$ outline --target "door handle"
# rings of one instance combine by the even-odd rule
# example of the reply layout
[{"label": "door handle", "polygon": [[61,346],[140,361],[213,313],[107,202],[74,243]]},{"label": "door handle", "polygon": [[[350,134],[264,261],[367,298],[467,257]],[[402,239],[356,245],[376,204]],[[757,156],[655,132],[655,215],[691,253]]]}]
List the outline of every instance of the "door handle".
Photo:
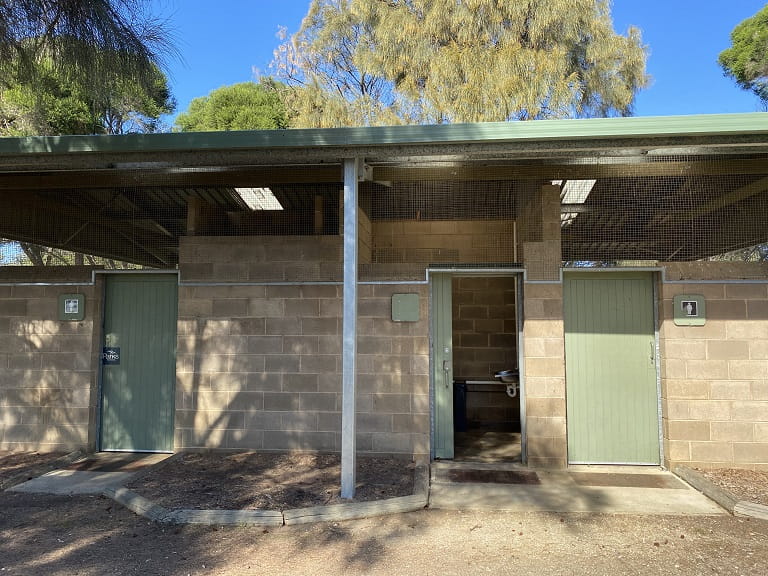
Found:
[{"label": "door handle", "polygon": [[656,342],[653,341],[649,342],[650,349],[650,353],[649,358],[651,366],[655,366],[656,355],[655,352],[655,343]]},{"label": "door handle", "polygon": [[444,360],[443,360],[444,382],[446,388],[450,387],[449,386],[449,375],[451,367],[450,362],[450,361],[446,359]]}]

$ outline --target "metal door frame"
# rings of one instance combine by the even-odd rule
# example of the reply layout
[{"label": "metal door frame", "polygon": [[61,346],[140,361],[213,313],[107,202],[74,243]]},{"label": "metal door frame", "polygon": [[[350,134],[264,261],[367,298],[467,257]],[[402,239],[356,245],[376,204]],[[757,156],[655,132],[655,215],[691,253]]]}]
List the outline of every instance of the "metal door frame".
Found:
[{"label": "metal door frame", "polygon": [[445,274],[451,277],[475,277],[479,276],[498,277],[515,277],[516,283],[516,312],[517,342],[519,377],[519,385],[518,392],[520,400],[521,444],[521,463],[526,466],[528,459],[527,442],[525,367],[524,340],[524,288],[526,273],[525,269],[517,266],[508,268],[492,268],[451,266],[443,268],[439,267],[432,267],[427,269],[427,282],[429,286],[429,342],[430,364],[430,458],[435,460],[435,449],[434,438],[436,433],[435,422],[435,373],[437,369],[434,351],[434,321],[435,309],[432,274]]}]

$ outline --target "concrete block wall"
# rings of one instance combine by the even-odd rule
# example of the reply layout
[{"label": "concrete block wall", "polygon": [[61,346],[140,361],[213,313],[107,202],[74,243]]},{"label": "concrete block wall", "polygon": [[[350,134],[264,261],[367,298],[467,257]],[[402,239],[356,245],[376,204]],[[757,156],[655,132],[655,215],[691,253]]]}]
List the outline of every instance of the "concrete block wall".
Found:
[{"label": "concrete block wall", "polygon": [[420,221],[411,221],[377,221],[373,223],[373,261],[377,263],[438,263],[442,262],[461,263],[514,262],[515,239],[514,220]]},{"label": "concrete block wall", "polygon": [[[342,285],[280,284],[239,286],[220,285],[180,287],[176,409],[176,449],[228,449],[340,451],[341,439],[341,355]],[[410,287],[360,286],[359,302],[358,407],[358,449],[363,453],[428,454],[429,421],[428,328],[426,291],[420,287],[413,289],[421,293],[422,319],[416,323],[394,323],[391,319],[391,292],[411,292]],[[214,262],[232,260],[231,250],[237,250],[241,259],[249,260],[241,246],[218,242],[208,247],[205,253]],[[292,238],[290,243],[300,254],[311,253],[312,248]],[[316,237],[301,238],[309,246],[317,241]],[[185,265],[181,265],[181,276],[185,278]],[[256,255],[266,252],[256,247]]]},{"label": "concrete block wall", "polygon": [[182,281],[207,282],[259,282],[342,281],[343,239],[338,236],[188,236],[180,238],[179,267]]},{"label": "concrete block wall", "polygon": [[528,462],[531,467],[564,468],[567,464],[566,407],[563,306],[563,284],[538,284],[526,283],[524,289],[524,356],[526,421],[527,431]]},{"label": "concrete block wall", "polygon": [[556,281],[559,277],[562,257],[561,238],[560,185],[544,185],[537,188],[531,187],[521,196],[522,210],[519,240],[519,257],[526,267],[528,280]]},{"label": "concrete block wall", "polygon": [[[731,467],[757,469],[768,469],[768,282],[743,283],[725,281],[714,283],[666,283],[662,285],[660,345],[662,362],[662,392],[666,463],[703,467]],[[707,319],[705,326],[676,326],[673,320],[673,297],[678,294],[700,294],[706,298]],[[727,263],[710,263],[706,266],[696,262],[694,270],[687,268],[685,275],[701,279],[702,275],[716,278],[722,275],[724,266],[729,274],[733,272]],[[673,270],[680,271],[680,265],[675,265]]]},{"label": "concrete block wall", "polygon": [[180,287],[179,296],[175,449],[336,450],[338,441],[335,423],[329,421],[338,409],[340,386],[340,285],[213,286]]},{"label": "concrete block wall", "polygon": [[[92,282],[91,269],[84,267],[41,268],[26,267],[22,268],[2,267],[0,271],[0,382],[0,450],[68,451],[81,447],[95,447],[95,438],[90,423],[95,421],[96,401],[98,320],[101,316],[101,290],[95,286],[24,285],[30,283]],[[59,321],[57,311],[59,294],[84,294],[86,315],[82,322]]]},{"label": "concrete block wall", "polygon": [[[454,277],[453,282],[453,351],[454,375],[455,379],[480,380],[494,380],[493,374],[501,370],[518,368],[515,277]],[[493,385],[468,384],[466,400],[468,422],[477,426],[488,425],[500,426],[504,423],[519,429],[519,400],[507,396],[505,387],[499,384]]]},{"label": "concrete block wall", "polygon": [[[364,285],[359,287],[358,320],[358,367],[357,424],[358,428],[357,447],[360,452],[412,454],[416,459],[428,459],[430,451],[430,415],[429,384],[430,380],[429,345],[428,288],[424,285]],[[395,293],[414,293],[419,295],[419,320],[415,322],[394,322],[391,318],[391,299]]]}]

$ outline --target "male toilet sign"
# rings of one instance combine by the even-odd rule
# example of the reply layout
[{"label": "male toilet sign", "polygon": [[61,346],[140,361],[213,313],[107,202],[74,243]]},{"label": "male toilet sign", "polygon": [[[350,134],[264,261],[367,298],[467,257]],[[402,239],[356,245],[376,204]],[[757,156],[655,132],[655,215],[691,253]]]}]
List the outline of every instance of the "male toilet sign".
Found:
[{"label": "male toilet sign", "polygon": [[698,316],[698,308],[696,300],[685,300],[681,302],[681,304],[683,310],[687,316]]},{"label": "male toilet sign", "polygon": [[674,296],[673,310],[674,324],[682,326],[701,326],[705,324],[705,301],[702,295],[683,294]]}]

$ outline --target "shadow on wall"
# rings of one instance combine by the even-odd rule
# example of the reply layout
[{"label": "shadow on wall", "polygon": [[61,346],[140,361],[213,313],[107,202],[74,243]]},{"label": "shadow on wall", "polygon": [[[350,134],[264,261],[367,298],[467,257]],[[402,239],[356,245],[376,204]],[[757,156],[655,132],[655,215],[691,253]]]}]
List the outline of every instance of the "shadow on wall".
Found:
[{"label": "shadow on wall", "polygon": [[[93,317],[98,314],[98,305],[93,298],[93,287],[21,286],[0,286],[0,351],[0,410],[2,414],[2,434],[0,445],[9,449],[49,451],[68,450],[89,445],[89,425],[95,413],[96,398]],[[85,293],[88,304],[86,319],[72,323],[50,319],[57,318],[58,294],[73,292]]]}]

